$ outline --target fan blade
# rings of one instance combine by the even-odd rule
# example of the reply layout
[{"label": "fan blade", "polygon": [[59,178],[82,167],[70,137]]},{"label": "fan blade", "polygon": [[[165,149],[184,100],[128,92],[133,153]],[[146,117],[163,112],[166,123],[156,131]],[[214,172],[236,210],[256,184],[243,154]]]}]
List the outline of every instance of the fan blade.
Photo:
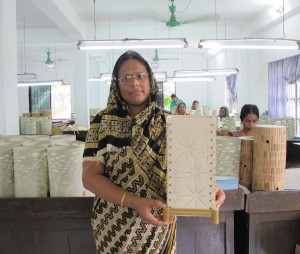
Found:
[{"label": "fan blade", "polygon": [[199,17],[197,17],[186,20],[181,21],[181,24],[189,24],[193,23],[208,22],[215,22],[216,20],[218,21],[220,20],[220,16],[218,15],[216,16],[212,14],[211,15],[207,15]]}]

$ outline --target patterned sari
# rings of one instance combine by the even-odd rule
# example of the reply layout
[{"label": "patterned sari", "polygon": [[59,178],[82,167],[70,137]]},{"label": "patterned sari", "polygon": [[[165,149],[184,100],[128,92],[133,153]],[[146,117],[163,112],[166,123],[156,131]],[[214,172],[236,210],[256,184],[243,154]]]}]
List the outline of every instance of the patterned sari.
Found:
[{"label": "patterned sari", "polygon": [[[101,161],[105,166],[105,176],[125,190],[138,196],[160,200],[166,204],[166,177],[167,169],[166,146],[166,117],[168,113],[157,106],[153,95],[157,90],[154,78],[151,82],[151,93],[147,107],[133,119],[130,118],[126,104],[122,102],[116,84],[112,84],[107,108],[99,113],[93,121],[87,135],[84,161]],[[135,210],[108,202],[99,197],[95,197],[92,216],[93,232],[97,247],[97,253],[121,254],[130,253],[171,253],[174,243],[174,235],[176,223],[163,227],[159,227],[148,224],[142,222]]]}]

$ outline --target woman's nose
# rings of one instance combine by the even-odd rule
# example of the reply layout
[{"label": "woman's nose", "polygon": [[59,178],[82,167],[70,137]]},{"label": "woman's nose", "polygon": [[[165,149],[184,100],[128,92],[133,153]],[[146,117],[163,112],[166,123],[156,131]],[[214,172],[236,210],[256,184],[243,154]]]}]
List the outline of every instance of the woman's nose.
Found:
[{"label": "woman's nose", "polygon": [[139,85],[139,81],[138,80],[134,75],[132,81],[132,86],[136,86]]}]

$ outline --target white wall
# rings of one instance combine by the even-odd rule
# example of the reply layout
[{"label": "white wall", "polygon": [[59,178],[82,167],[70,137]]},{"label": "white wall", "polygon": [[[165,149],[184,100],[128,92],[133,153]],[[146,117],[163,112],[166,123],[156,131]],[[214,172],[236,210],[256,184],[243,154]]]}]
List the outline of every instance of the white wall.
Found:
[{"label": "white wall", "polygon": [[[209,56],[203,51],[194,47],[197,42],[189,42],[190,46],[194,48],[173,50],[174,58],[178,58],[178,60],[168,61],[160,61],[159,68],[154,71],[166,71],[169,75],[173,75],[173,71],[182,69],[193,70],[211,68],[239,68],[238,81],[238,111],[244,104],[249,103],[257,104],[261,112],[268,108],[268,62],[276,60],[293,55],[299,54],[299,51],[265,51],[243,50],[230,50],[224,51],[214,56]],[[179,98],[185,101],[189,107],[193,100],[197,100],[203,105],[207,105],[216,109],[225,104],[225,81],[224,77],[218,77],[215,82],[197,83],[178,83],[176,87],[176,92]],[[93,83],[89,82],[90,94],[89,100],[90,108],[105,108],[109,91],[109,86],[102,83]],[[287,38],[300,38],[300,31],[298,27],[300,23],[300,13],[287,18],[285,23],[286,31]],[[118,57],[124,51],[113,51],[110,64],[100,64],[91,63],[90,68],[90,75],[96,76],[104,72],[111,72],[112,66]],[[170,37],[183,37],[187,34],[193,32],[197,33],[199,38],[215,38],[213,26],[192,31],[188,30],[177,31],[179,35],[170,33]],[[61,64],[57,73],[57,75],[73,85],[73,69],[72,65]],[[278,37],[282,30],[282,23],[280,22],[266,29],[256,36],[269,37]],[[19,108],[20,114],[24,109],[28,110],[28,92],[19,90]],[[36,72],[41,79],[50,78],[50,74],[45,71],[43,67],[35,67],[29,72]],[[154,54],[153,50],[143,50],[139,52],[151,63]],[[227,36],[230,37],[230,33],[237,34],[239,33],[238,29],[231,28],[232,31],[228,30]],[[187,50],[190,56],[182,59],[182,50]],[[72,97],[72,110],[74,103],[78,98]],[[163,36],[163,32],[157,31],[157,36]],[[129,35],[135,32],[130,30]],[[123,37],[131,37],[126,34]],[[117,38],[121,37],[118,33]],[[224,35],[219,36],[224,38]]]}]

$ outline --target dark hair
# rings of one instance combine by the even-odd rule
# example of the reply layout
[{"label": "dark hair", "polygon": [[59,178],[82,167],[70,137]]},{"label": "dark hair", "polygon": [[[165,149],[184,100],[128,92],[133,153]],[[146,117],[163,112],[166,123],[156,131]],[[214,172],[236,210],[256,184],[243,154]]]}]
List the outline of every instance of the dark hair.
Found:
[{"label": "dark hair", "polygon": [[179,107],[182,103],[185,107],[186,109],[186,103],[182,102],[181,102],[176,106]]},{"label": "dark hair", "polygon": [[240,113],[240,117],[241,121],[243,121],[245,117],[249,114],[255,114],[259,120],[259,110],[257,106],[253,104],[245,104],[242,108]]},{"label": "dark hair", "polygon": [[193,106],[194,103],[198,103],[199,105],[199,101],[195,100],[194,100],[192,104]]},{"label": "dark hair", "polygon": [[176,94],[171,94],[171,98],[175,98],[176,97],[177,98]]},{"label": "dark hair", "polygon": [[229,110],[227,106],[221,106],[220,109],[224,109],[225,111],[225,117],[229,116]]},{"label": "dark hair", "polygon": [[[114,80],[116,82],[116,86],[119,93],[120,95],[119,83],[118,78],[119,80],[119,71],[126,60],[133,59],[137,60],[142,63],[145,67],[149,76],[150,83],[151,89],[150,100],[152,101],[156,101],[157,97],[158,88],[157,87],[156,81],[153,75],[151,68],[149,64],[140,54],[135,51],[129,50],[124,53],[120,56],[115,64],[112,75],[112,84]],[[154,87],[151,87],[153,83]]]}]

